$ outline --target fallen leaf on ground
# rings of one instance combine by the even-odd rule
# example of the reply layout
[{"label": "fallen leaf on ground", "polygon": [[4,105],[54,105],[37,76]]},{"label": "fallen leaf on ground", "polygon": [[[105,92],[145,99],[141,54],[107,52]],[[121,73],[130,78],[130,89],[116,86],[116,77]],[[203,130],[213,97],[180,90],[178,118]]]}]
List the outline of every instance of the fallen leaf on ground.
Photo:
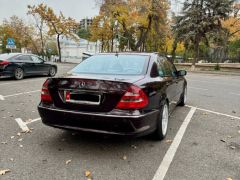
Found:
[{"label": "fallen leaf on ground", "polygon": [[172,140],[166,140],[166,143],[172,143],[174,141]]},{"label": "fallen leaf on ground", "polygon": [[127,160],[127,156],[125,154],[123,157],[123,160]]},{"label": "fallen leaf on ground", "polygon": [[90,171],[85,171],[85,176],[88,177],[92,174],[91,173]]},{"label": "fallen leaf on ground", "polygon": [[67,165],[72,162],[70,161],[72,160],[68,160],[64,163]]},{"label": "fallen leaf on ground", "polygon": [[9,172],[10,172],[10,169],[2,169],[4,170],[0,170],[0,175],[4,175]]}]

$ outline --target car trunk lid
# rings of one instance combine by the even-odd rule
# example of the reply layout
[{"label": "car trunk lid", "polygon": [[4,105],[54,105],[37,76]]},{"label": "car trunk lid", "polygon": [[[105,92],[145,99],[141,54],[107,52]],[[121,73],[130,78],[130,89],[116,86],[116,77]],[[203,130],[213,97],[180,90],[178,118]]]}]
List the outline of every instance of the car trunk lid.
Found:
[{"label": "car trunk lid", "polygon": [[143,75],[137,76],[122,76],[114,75],[110,76],[98,75],[90,76],[92,75],[83,75],[79,76],[72,76],[56,78],[52,78],[49,84],[49,90],[55,106],[59,108],[67,109],[71,110],[91,112],[108,112],[114,109],[117,105],[121,98],[128,89],[130,85],[144,77]]}]

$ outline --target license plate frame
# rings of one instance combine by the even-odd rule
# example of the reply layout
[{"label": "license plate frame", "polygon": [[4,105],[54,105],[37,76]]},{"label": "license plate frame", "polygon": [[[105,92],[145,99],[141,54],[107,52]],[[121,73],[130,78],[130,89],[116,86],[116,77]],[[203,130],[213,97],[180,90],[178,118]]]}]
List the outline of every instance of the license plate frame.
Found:
[{"label": "license plate frame", "polygon": [[[65,90],[64,93],[64,99],[66,103],[80,104],[85,105],[100,105],[101,101],[101,95],[92,93],[91,92],[79,91],[75,91]],[[81,100],[71,99],[71,95],[78,95],[76,94],[80,94],[82,95],[86,94],[87,95],[91,94],[91,96],[93,96],[97,97],[98,100],[97,101],[93,101]]]}]

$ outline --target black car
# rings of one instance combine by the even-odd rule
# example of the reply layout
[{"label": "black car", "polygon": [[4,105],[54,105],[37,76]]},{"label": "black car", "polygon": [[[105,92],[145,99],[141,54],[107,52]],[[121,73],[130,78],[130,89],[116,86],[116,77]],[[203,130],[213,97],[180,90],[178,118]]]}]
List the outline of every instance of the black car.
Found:
[{"label": "black car", "polygon": [[54,77],[57,71],[57,66],[52,64],[46,63],[43,59],[38,56],[31,54],[14,53],[10,53],[8,54],[0,54],[0,78],[3,77],[13,77],[18,80],[22,79],[26,76],[39,75],[48,75]]},{"label": "black car", "polygon": [[182,106],[185,104],[187,95],[187,83],[185,79],[186,71],[177,71],[174,65],[165,58],[153,53],[120,53],[116,54],[100,54],[92,56],[81,63],[71,70],[67,76],[47,79],[42,88],[41,99],[38,110],[44,124],[58,128],[83,131],[116,135],[137,136],[153,133],[159,139],[163,139],[167,133],[169,115],[177,104]]}]

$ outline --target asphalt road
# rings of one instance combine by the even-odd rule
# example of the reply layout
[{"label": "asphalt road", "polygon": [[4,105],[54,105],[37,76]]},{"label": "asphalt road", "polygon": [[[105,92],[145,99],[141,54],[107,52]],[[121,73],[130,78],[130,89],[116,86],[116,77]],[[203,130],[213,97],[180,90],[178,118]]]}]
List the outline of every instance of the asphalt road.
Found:
[{"label": "asphalt road", "polygon": [[[188,106],[182,107],[177,107],[170,119],[170,129],[167,137],[163,142],[155,141],[150,137],[145,137],[134,139],[119,138],[108,136],[78,134],[56,129],[43,125],[39,119],[37,108],[40,98],[40,89],[46,77],[39,77],[29,78],[19,81],[8,79],[0,81],[0,133],[0,171],[7,168],[11,171],[0,177],[1,180],[38,180],[88,179],[85,175],[85,171],[90,171],[91,175],[89,179],[102,180],[114,179],[121,180],[129,179],[144,180],[160,179],[172,180],[225,179],[230,178],[234,180],[240,179],[240,77],[236,76],[229,76],[194,74],[187,75],[188,85]],[[74,65],[68,64],[63,64],[59,66],[59,74],[66,73]],[[31,129],[31,133],[21,133],[22,129],[19,127]],[[15,121],[21,117],[22,127]]]}]

